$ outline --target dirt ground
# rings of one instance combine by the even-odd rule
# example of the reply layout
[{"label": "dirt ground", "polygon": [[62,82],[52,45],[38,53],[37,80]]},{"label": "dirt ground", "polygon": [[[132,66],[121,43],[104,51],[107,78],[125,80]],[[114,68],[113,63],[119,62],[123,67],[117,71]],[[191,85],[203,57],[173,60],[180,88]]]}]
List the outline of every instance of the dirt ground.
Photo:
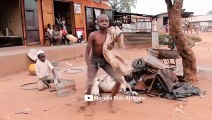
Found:
[{"label": "dirt ground", "polygon": [[[198,71],[199,82],[194,84],[203,90],[207,90],[207,94],[203,97],[196,96],[194,97],[188,98],[188,102],[183,102],[171,100],[160,98],[153,98],[147,97],[146,101],[140,104],[136,104],[131,101],[115,101],[114,106],[117,112],[115,113],[109,113],[107,103],[103,103],[97,102],[93,108],[95,113],[93,116],[89,117],[84,116],[83,110],[81,109],[84,104],[84,100],[83,100],[86,82],[86,67],[85,62],[83,56],[78,58],[73,58],[69,60],[60,61],[59,64],[60,71],[64,70],[66,63],[70,63],[74,66],[83,68],[84,72],[76,74],[67,74],[61,73],[61,77],[65,79],[73,79],[76,83],[77,90],[75,94],[60,98],[58,97],[56,92],[50,92],[47,90],[41,92],[36,90],[24,90],[20,89],[20,86],[25,83],[34,82],[37,80],[36,76],[30,76],[28,71],[21,72],[4,76],[0,76],[0,120],[130,120],[128,119],[137,120],[212,120],[212,93],[211,95],[212,87],[212,71]],[[202,33],[198,35],[204,40],[192,48],[194,50],[197,60],[197,66],[201,68],[212,68],[212,33]],[[141,57],[146,58],[146,47],[140,46],[135,46],[129,48],[124,51],[124,56],[129,62],[134,59]],[[28,114],[19,113],[21,110],[25,110]],[[180,106],[181,112],[175,110],[175,108]],[[97,74],[100,75],[105,72],[101,71]],[[178,61],[179,65],[180,63],[179,59]]]}]

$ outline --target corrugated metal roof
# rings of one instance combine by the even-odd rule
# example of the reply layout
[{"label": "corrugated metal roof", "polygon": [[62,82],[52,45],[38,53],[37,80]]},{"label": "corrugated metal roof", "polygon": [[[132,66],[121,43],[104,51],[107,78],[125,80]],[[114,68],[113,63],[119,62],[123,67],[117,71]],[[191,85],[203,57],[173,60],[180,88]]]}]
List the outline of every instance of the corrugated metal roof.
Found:
[{"label": "corrugated metal roof", "polygon": [[203,22],[212,21],[212,15],[201,15],[199,16],[193,16],[192,18],[192,22]]},{"label": "corrugated metal roof", "polygon": [[[182,15],[181,13],[182,18],[185,18],[189,17],[195,13],[193,12],[182,12]],[[167,13],[161,13],[154,16],[158,17],[162,15],[167,15],[168,17]]]},{"label": "corrugated metal roof", "polygon": [[120,14],[120,16],[125,15],[133,15],[137,16],[150,17],[155,17],[152,15],[143,14],[135,13],[126,13],[116,12],[115,10],[114,14],[115,16],[119,16]]}]

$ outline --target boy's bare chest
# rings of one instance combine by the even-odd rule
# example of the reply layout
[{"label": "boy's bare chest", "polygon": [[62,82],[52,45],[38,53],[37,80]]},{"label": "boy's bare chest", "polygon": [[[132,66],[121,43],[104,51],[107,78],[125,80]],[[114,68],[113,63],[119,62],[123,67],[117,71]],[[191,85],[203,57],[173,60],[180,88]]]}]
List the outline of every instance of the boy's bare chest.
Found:
[{"label": "boy's bare chest", "polygon": [[95,38],[95,44],[98,45],[102,46],[104,43],[106,39],[106,35],[96,35]]}]

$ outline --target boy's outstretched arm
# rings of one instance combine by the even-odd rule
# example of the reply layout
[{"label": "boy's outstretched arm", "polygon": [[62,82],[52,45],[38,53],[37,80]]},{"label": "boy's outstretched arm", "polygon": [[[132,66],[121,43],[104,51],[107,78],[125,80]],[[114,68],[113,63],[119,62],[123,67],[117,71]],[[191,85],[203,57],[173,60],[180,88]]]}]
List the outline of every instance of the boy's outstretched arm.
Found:
[{"label": "boy's outstretched arm", "polygon": [[55,68],[52,69],[53,78],[56,78]]}]

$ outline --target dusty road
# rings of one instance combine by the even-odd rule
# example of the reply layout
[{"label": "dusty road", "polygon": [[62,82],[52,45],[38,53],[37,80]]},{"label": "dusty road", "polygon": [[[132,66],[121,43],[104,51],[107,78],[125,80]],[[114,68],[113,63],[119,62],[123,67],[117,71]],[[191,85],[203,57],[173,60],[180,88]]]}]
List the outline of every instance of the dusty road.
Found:
[{"label": "dusty road", "polygon": [[[109,113],[108,108],[106,103],[97,102],[94,108],[95,114],[91,117],[85,117],[81,108],[84,102],[83,97],[85,87],[86,75],[86,71],[76,74],[61,74],[62,78],[75,80],[77,88],[77,92],[74,94],[66,97],[60,98],[57,96],[56,92],[50,92],[47,90],[40,92],[36,90],[21,90],[19,86],[25,83],[32,82],[36,81],[36,77],[28,75],[28,71],[12,74],[5,76],[0,76],[0,120],[130,120],[128,119],[135,120],[212,120],[212,93],[211,95],[212,87],[212,71],[207,72],[205,71],[198,72],[199,82],[195,84],[203,90],[207,90],[207,94],[203,98],[197,97],[192,97],[188,99],[188,102],[183,102],[175,101],[159,98],[153,98],[147,97],[147,100],[140,104],[136,104],[131,101],[115,101],[114,106],[118,113]],[[200,67],[212,68],[212,33],[206,33],[198,35],[204,40],[194,47],[193,48],[197,58],[197,65]],[[141,57],[146,57],[146,47],[131,47],[133,48],[126,49],[124,56],[129,61]],[[81,67],[86,70],[85,62],[83,57],[77,58],[59,62],[59,67],[64,68],[67,62],[71,63],[75,66]],[[173,110],[178,106],[183,106],[182,111],[178,112]],[[21,109],[25,110],[29,114],[14,114],[21,111]],[[103,71],[99,71],[99,75],[103,74]]]}]

